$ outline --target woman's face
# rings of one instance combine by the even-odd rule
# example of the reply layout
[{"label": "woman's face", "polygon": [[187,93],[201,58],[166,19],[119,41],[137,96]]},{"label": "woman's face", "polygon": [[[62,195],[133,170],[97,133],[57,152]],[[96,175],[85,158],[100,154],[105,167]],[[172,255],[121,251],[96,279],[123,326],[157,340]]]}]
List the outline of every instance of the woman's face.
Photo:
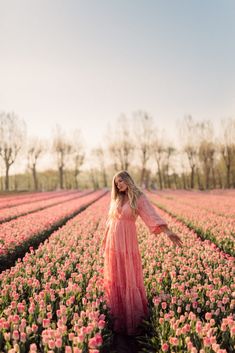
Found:
[{"label": "woman's face", "polygon": [[116,177],[115,179],[115,183],[117,187],[120,192],[125,192],[128,188],[128,187],[124,180],[119,176],[120,177]]}]

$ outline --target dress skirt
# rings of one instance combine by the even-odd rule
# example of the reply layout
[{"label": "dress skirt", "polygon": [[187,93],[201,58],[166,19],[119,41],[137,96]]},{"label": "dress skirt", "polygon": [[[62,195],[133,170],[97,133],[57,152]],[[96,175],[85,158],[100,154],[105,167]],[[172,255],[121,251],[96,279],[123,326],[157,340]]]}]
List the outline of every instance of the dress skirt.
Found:
[{"label": "dress skirt", "polygon": [[139,333],[138,325],[141,323],[142,319],[146,319],[148,315],[147,299],[144,285],[141,259],[137,237],[135,219],[122,217],[113,221],[110,227],[107,237],[104,258],[104,282],[107,304],[109,306],[114,322],[114,332],[130,335],[134,335]]}]

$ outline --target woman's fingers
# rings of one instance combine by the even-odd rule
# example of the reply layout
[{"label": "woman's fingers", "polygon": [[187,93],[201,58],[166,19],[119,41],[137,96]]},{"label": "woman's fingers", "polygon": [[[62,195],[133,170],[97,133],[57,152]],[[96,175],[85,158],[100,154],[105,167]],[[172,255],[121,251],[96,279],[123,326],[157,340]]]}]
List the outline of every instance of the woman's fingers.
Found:
[{"label": "woman's fingers", "polygon": [[182,241],[178,235],[176,234],[172,234],[171,236],[171,240],[172,240],[174,244],[179,245],[181,248],[183,243]]}]

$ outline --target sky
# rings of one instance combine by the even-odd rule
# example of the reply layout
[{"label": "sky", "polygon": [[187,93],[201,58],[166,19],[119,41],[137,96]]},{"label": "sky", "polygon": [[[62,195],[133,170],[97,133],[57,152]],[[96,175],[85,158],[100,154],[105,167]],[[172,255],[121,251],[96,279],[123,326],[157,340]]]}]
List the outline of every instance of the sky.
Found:
[{"label": "sky", "polygon": [[28,135],[50,138],[54,127],[58,123],[67,133],[80,128],[86,148],[90,149],[104,143],[104,137],[108,125],[112,127],[118,117],[122,114],[131,117],[133,112],[140,109],[148,112],[153,117],[157,127],[164,130],[171,141],[178,142],[177,122],[189,113],[197,120],[211,119],[218,128],[221,118],[235,117],[235,0],[229,0],[92,0],[0,0],[0,111],[13,111],[26,122]]}]

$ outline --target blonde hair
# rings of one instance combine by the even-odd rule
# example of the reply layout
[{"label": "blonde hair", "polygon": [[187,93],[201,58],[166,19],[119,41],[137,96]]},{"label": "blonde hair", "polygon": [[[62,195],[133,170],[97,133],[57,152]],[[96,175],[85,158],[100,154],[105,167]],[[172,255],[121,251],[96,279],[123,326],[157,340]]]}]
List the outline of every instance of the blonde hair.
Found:
[{"label": "blonde hair", "polygon": [[117,177],[121,177],[122,180],[126,183],[127,187],[127,193],[133,215],[137,214],[136,213],[137,205],[137,201],[142,192],[135,184],[134,180],[132,178],[126,170],[122,170],[117,173],[113,176],[112,182],[111,199],[110,206],[108,214],[108,220],[109,220],[114,217],[117,211],[117,209],[121,202],[123,197],[123,193],[120,192],[116,185],[115,180]]}]

